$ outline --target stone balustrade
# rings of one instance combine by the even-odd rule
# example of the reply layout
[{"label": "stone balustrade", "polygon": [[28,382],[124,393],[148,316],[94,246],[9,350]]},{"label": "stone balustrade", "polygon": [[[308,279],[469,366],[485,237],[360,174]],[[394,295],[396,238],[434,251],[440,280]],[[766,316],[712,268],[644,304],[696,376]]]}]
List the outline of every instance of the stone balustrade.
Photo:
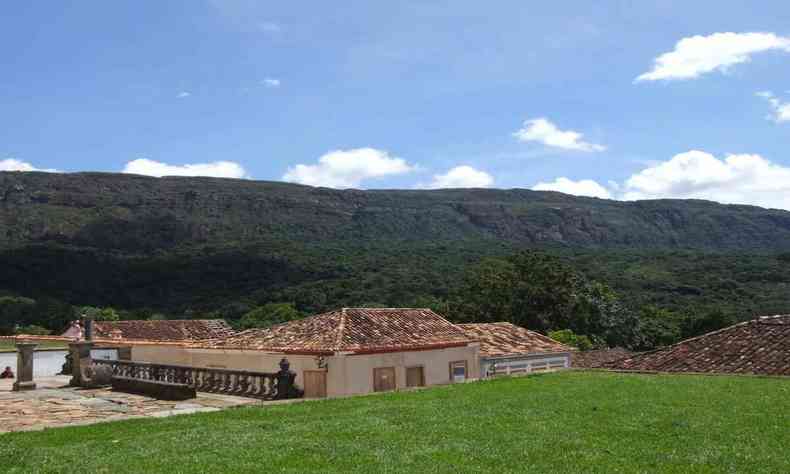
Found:
[{"label": "stone balustrade", "polygon": [[281,371],[274,373],[256,372],[250,371],[170,365],[119,360],[115,361],[93,359],[92,364],[97,367],[103,366],[111,368],[113,377],[186,385],[193,388],[198,392],[205,392],[269,400],[301,397],[303,392],[294,385],[295,374],[289,370],[289,364],[285,358],[280,363]]}]

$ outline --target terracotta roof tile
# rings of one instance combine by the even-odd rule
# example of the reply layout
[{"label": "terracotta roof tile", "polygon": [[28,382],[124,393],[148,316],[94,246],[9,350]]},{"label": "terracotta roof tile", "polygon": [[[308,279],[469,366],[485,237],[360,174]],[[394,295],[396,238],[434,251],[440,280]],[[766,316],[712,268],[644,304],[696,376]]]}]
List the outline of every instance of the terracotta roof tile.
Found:
[{"label": "terracotta roof tile", "polygon": [[635,370],[667,372],[719,373],[778,375],[790,375],[790,315],[764,317],[735,325],[674,344],[665,348],[643,353],[608,364],[608,368],[627,370]]},{"label": "terracotta roof tile", "polygon": [[480,356],[485,357],[497,357],[544,353],[562,353],[574,351],[573,349],[536,332],[505,322],[485,323],[462,324],[456,325],[465,331],[468,336],[480,340]]},{"label": "terracotta roof tile", "polygon": [[94,321],[94,337],[99,338],[118,338],[130,340],[167,341],[193,341],[226,337],[234,333],[232,329],[224,320],[218,319],[210,320],[137,320],[115,321]]},{"label": "terracotta roof tile", "polygon": [[584,351],[574,352],[572,359],[572,366],[575,368],[602,368],[615,361],[633,356],[635,353],[626,349],[617,347],[617,348]]},{"label": "terracotta roof tile", "polygon": [[444,346],[463,345],[473,342],[462,330],[439,315],[428,309],[384,308],[346,308],[267,328],[243,331],[232,336],[203,343],[202,347],[315,353],[350,352],[379,352],[435,348]]}]

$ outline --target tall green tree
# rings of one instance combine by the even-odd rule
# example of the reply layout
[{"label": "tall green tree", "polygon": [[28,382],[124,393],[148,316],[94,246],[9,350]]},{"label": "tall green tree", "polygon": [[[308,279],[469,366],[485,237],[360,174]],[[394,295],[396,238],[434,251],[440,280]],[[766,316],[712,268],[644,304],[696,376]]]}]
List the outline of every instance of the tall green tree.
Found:
[{"label": "tall green tree", "polygon": [[13,333],[16,326],[28,325],[38,321],[36,310],[36,301],[32,299],[14,296],[2,296],[0,299],[0,335],[9,335]]},{"label": "tall green tree", "polygon": [[634,347],[642,344],[638,317],[621,304],[617,294],[605,284],[588,281],[556,257],[534,251],[526,251],[504,259],[488,259],[471,268],[464,277],[460,289],[455,296],[456,307],[460,320],[481,322],[506,321],[541,332],[568,328],[577,334],[585,334],[611,345]]}]

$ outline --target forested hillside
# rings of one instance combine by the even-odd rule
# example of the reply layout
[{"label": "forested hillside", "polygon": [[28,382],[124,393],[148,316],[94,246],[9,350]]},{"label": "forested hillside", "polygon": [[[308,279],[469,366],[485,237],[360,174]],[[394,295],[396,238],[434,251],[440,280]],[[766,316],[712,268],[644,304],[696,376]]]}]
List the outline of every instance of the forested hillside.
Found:
[{"label": "forested hillside", "polygon": [[337,190],[271,182],[201,178],[153,178],[129,175],[89,173],[61,174],[0,172],[0,325],[39,324],[55,330],[72,316],[72,305],[113,306],[124,317],[196,317],[211,314],[233,320],[266,303],[289,302],[303,314],[343,306],[370,305],[443,307],[452,314],[464,299],[470,273],[486,258],[507,259],[525,249],[540,249],[591,281],[599,281],[614,289],[623,305],[634,313],[676,318],[680,313],[723,314],[729,319],[746,319],[756,314],[790,311],[790,212],[745,206],[726,206],[704,201],[660,201],[620,202],[525,190]]},{"label": "forested hillside", "polygon": [[228,247],[281,239],[292,242],[341,241],[363,243],[387,240],[432,241],[492,240],[520,245],[558,245],[593,248],[628,248],[632,249],[687,248],[706,250],[790,250],[790,212],[743,206],[725,206],[703,201],[654,201],[622,202],[519,189],[395,190],[338,190],[272,182],[202,178],[155,178],[116,174],[81,173],[69,174],[27,173],[0,173],[0,247],[11,248],[38,243],[56,243],[133,254],[148,254],[210,246]]}]

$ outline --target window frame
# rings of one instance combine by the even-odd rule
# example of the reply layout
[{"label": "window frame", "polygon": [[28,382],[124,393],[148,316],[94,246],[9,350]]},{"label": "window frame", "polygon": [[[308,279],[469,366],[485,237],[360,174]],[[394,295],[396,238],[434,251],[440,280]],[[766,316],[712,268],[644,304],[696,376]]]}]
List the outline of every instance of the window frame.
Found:
[{"label": "window frame", "polygon": [[[374,393],[380,393],[392,391],[398,391],[398,386],[397,367],[393,366],[385,366],[381,367],[374,367],[372,371],[373,384],[372,388]],[[389,370],[392,369],[393,379],[393,388],[390,390],[376,390],[377,371],[382,370]]]},{"label": "window frame", "polygon": [[[449,377],[451,383],[462,383],[469,379],[468,372],[469,374],[468,367],[468,360],[458,360],[449,362]],[[463,364],[464,370],[464,377],[463,381],[456,381],[454,376],[453,371],[456,365],[461,365],[459,364]]]}]

